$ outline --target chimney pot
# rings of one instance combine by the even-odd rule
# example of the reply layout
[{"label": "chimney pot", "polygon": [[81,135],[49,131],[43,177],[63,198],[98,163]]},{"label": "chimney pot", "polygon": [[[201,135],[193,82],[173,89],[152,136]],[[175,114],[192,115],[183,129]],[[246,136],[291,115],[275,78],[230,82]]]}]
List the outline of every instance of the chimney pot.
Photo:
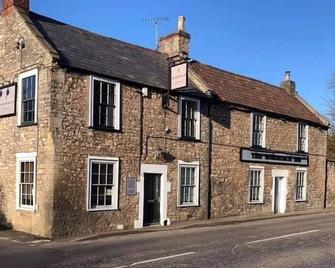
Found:
[{"label": "chimney pot", "polygon": [[14,7],[19,7],[23,9],[28,10],[30,9],[30,0],[1,0],[2,6],[1,11],[1,15],[4,16],[8,14],[10,14],[10,10]]},{"label": "chimney pot", "polygon": [[285,74],[285,81],[290,81],[291,79],[291,71],[286,71]]},{"label": "chimney pot", "polygon": [[186,18],[183,16],[179,16],[178,19],[178,29],[179,33],[181,31],[185,32],[185,24]]}]

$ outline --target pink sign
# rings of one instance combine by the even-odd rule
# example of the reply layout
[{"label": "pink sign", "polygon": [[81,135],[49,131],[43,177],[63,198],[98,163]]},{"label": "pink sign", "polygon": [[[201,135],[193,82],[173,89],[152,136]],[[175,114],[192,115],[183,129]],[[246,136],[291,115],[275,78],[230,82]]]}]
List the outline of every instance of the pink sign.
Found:
[{"label": "pink sign", "polygon": [[4,116],[13,115],[15,114],[15,107],[16,89],[16,85],[10,85],[12,86],[5,87],[0,89],[0,116]]},{"label": "pink sign", "polygon": [[186,87],[187,85],[187,80],[188,74],[187,76],[188,68],[187,69],[188,65],[187,63],[182,63],[184,64],[181,64],[171,67],[171,88],[172,90]]}]

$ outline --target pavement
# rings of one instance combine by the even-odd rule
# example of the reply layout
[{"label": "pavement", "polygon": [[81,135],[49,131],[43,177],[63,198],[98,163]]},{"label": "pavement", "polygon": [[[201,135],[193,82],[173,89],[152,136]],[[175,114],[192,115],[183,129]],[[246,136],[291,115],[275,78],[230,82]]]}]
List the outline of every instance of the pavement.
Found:
[{"label": "pavement", "polygon": [[112,235],[70,238],[52,241],[46,240],[16,232],[5,231],[0,232],[0,267],[113,267],[117,268],[132,267],[335,267],[335,211],[315,211],[311,213],[293,213],[285,215],[285,217],[275,216],[263,218],[246,216],[200,222],[186,223],[171,227],[162,231],[149,231]]}]

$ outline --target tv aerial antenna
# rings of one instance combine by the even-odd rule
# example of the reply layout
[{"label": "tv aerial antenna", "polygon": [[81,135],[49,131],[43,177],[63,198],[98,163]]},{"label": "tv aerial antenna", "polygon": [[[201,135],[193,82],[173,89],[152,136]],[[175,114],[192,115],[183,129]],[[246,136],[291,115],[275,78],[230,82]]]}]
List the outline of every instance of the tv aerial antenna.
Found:
[{"label": "tv aerial antenna", "polygon": [[159,34],[158,32],[160,23],[164,22],[162,21],[167,21],[171,18],[167,17],[152,17],[148,18],[144,18],[143,21],[143,22],[147,23],[151,23],[155,25],[155,38],[156,46],[157,50],[159,48],[158,35]]}]

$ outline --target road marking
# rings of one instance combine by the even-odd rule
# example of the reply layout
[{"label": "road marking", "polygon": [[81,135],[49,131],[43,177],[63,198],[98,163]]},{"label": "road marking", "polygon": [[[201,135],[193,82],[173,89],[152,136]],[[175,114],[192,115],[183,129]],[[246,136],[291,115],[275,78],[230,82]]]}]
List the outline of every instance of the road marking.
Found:
[{"label": "road marking", "polygon": [[133,263],[129,265],[123,266],[119,266],[114,268],[124,268],[138,265],[143,264],[159,261],[174,258],[176,258],[193,254],[195,254],[195,252],[188,252],[186,253],[178,254],[164,257],[152,259],[142,261]]},{"label": "road marking", "polygon": [[247,245],[263,242],[274,240],[285,238],[286,238],[302,235],[311,233],[320,232],[320,230],[312,230],[303,232],[295,233],[280,236],[264,239],[259,240],[251,241],[244,244]]},{"label": "road marking", "polygon": [[6,240],[14,243],[25,244],[24,242],[18,241],[16,240],[3,237],[0,237],[1,240]]},{"label": "road marking", "polygon": [[26,243],[33,244],[46,243],[52,241],[48,239],[43,239],[45,240],[34,240]]}]

